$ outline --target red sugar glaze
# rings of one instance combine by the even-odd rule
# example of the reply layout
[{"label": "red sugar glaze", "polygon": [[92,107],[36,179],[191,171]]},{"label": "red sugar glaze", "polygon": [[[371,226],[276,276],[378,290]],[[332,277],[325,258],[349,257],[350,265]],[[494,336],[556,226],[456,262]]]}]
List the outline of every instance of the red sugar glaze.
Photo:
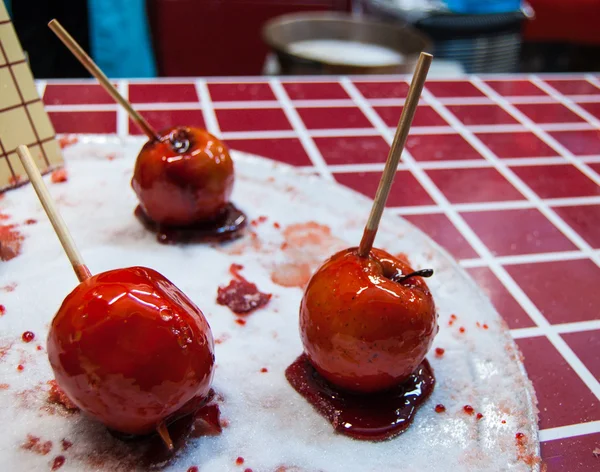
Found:
[{"label": "red sugar glaze", "polygon": [[21,372],[24,370],[24,365],[20,364],[17,366],[17,370]]},{"label": "red sugar glaze", "polygon": [[230,267],[230,272],[234,278],[227,286],[218,288],[217,297],[217,303],[221,305],[228,306],[235,314],[248,314],[255,310],[264,306],[268,303],[272,296],[271,294],[260,292],[255,284],[244,278],[239,272],[244,267],[238,264],[232,264]]},{"label": "red sugar glaze", "polygon": [[24,239],[23,235],[15,229],[17,225],[0,225],[0,260],[7,261],[12,259],[20,254],[22,243]]},{"label": "red sugar glaze", "polygon": [[442,413],[446,411],[446,407],[442,404],[439,404],[435,406],[435,412],[438,413]]},{"label": "red sugar glaze", "polygon": [[268,369],[264,367],[262,368],[261,368],[260,372],[263,373],[267,373],[268,371]]},{"label": "red sugar glaze", "polygon": [[474,410],[472,406],[468,405],[465,405],[463,408],[464,412],[470,415],[472,415],[474,414]]},{"label": "red sugar glaze", "polygon": [[482,419],[483,418],[483,414],[481,413],[477,413],[476,418],[478,420]]},{"label": "red sugar glaze", "polygon": [[439,347],[435,349],[435,353],[436,357],[440,358],[444,356],[445,350],[443,348],[439,348]]},{"label": "red sugar glaze", "polygon": [[57,456],[53,461],[51,470],[54,471],[59,469],[64,465],[65,461],[66,460],[64,456],[60,455],[62,456]]},{"label": "red sugar glaze", "polygon": [[331,423],[336,432],[350,436],[356,439],[371,440],[384,440],[395,436],[405,431],[412,422],[418,408],[430,395],[435,385],[435,381],[432,370],[427,360],[423,360],[414,373],[409,376],[407,380],[400,385],[387,391],[369,394],[353,394],[335,387],[320,376],[307,358],[306,354],[302,354],[298,359],[285,370],[286,378],[295,390],[299,393],[323,416]]},{"label": "red sugar glaze", "polygon": [[61,449],[64,451],[66,451],[72,447],[73,443],[65,439],[62,439],[61,442]]},{"label": "red sugar glaze", "polygon": [[459,330],[460,333],[463,333],[467,330],[463,327],[460,327]]},{"label": "red sugar glaze", "polygon": [[50,388],[48,392],[48,402],[59,405],[63,407],[70,412],[75,411],[79,411],[79,409],[66,395],[58,385],[55,380],[50,380],[48,384]]},{"label": "red sugar glaze", "polygon": [[199,470],[197,466],[192,466],[188,468],[187,472],[199,472]]},{"label": "red sugar glaze", "polygon": [[34,333],[30,331],[27,331],[22,334],[22,338],[23,342],[28,343],[29,343],[34,340],[35,336],[35,334]]},{"label": "red sugar glaze", "polygon": [[52,172],[51,177],[51,182],[54,183],[63,183],[67,181],[68,179],[68,175],[66,170],[64,169],[59,169]]},{"label": "red sugar glaze", "polygon": [[37,220],[35,219],[27,219],[26,221],[25,219],[25,224],[28,225],[32,225],[37,223]]},{"label": "red sugar glaze", "polygon": [[244,458],[242,457],[238,457],[235,462],[237,466],[238,465],[242,465],[244,462]]},{"label": "red sugar glaze", "polygon": [[51,441],[42,442],[40,437],[34,436],[28,433],[27,439],[21,446],[22,449],[30,451],[40,455],[47,455],[52,449],[53,445]]}]

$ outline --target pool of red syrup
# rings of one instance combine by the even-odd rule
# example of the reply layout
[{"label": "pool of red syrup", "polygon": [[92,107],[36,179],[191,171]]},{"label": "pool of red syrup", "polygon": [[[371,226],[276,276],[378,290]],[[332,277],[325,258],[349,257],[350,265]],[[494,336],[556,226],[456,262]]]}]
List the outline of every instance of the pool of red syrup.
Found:
[{"label": "pool of red syrup", "polygon": [[195,242],[223,242],[239,238],[247,224],[247,218],[245,214],[234,205],[229,203],[225,208],[219,217],[214,220],[199,223],[189,226],[169,226],[157,224],[148,217],[139,205],[135,209],[134,214],[146,229],[156,234],[157,241],[164,244],[171,244]]},{"label": "pool of red syrup", "polygon": [[431,394],[435,385],[435,377],[428,361],[424,360],[407,380],[393,389],[384,392],[372,394],[355,394],[339,389],[321,377],[309,361],[306,355],[302,354],[285,370],[286,378],[295,390],[303,396],[316,410],[330,422],[336,431],[356,439],[377,441],[391,438],[404,432],[410,426],[419,407]]},{"label": "pool of red syrup", "polygon": [[235,314],[246,315],[259,308],[263,307],[270,301],[272,294],[261,292],[254,283],[249,281],[238,272],[244,267],[236,263],[230,266],[230,272],[233,278],[227,286],[219,287],[217,293],[217,304],[228,306]]}]

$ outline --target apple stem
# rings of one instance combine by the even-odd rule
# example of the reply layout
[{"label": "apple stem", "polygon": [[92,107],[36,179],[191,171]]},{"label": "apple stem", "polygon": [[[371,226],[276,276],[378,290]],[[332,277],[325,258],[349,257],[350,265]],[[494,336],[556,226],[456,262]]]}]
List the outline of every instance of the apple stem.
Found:
[{"label": "apple stem", "polygon": [[162,422],[158,425],[157,430],[157,432],[167,448],[168,448],[170,452],[174,450],[174,445],[169,433],[167,427],[164,422]]},{"label": "apple stem", "polygon": [[113,99],[125,109],[131,118],[142,131],[152,140],[160,140],[160,136],[138,112],[134,110],[131,104],[118,91],[106,76],[101,70],[68,32],[63,27],[55,18],[48,23],[49,27],[83,66],[87,69],[90,74],[98,80],[100,84]]},{"label": "apple stem", "polygon": [[420,269],[422,270],[415,271],[408,274],[397,277],[394,277],[394,281],[399,283],[403,282],[409,278],[416,276],[425,277],[427,278],[432,276],[434,274],[434,270],[432,269]]},{"label": "apple stem", "polygon": [[413,77],[405,104],[403,108],[394,139],[392,143],[369,217],[359,246],[358,253],[360,257],[368,257],[372,247],[397,168],[418,104],[423,87],[433,56],[422,52],[419,58]]},{"label": "apple stem", "polygon": [[21,145],[17,149],[17,153],[26,172],[49,219],[65,251],[80,282],[82,282],[92,275],[84,262],[65,223],[57,209],[55,204],[43,180],[40,172],[31,155],[27,146]]}]

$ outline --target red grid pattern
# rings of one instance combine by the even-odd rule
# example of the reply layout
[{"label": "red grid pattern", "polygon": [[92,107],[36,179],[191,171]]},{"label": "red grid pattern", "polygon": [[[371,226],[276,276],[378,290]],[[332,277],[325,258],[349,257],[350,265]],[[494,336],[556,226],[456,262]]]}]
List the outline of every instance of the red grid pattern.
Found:
[{"label": "red grid pattern", "polygon": [[[521,349],[539,401],[542,455],[549,472],[598,470],[600,459],[594,456],[594,448],[600,448],[600,317],[600,148],[600,80],[594,76],[523,76],[515,75],[428,81],[388,205],[391,212],[404,216],[450,251],[485,291],[508,324]],[[307,169],[373,197],[408,87],[407,77],[253,78],[118,82],[121,91],[135,98],[136,106],[158,127],[187,118],[226,140],[231,148],[251,152]],[[95,89],[57,82],[48,82],[44,99],[59,132],[134,132],[124,112],[96,95]],[[86,93],[91,98],[81,106]]]}]

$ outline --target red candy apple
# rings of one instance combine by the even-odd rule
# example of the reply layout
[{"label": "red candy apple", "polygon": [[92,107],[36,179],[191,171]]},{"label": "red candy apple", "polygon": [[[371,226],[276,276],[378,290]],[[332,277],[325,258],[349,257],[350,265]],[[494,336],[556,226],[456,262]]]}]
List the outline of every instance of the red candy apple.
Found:
[{"label": "red candy apple", "polygon": [[84,280],[67,296],[51,324],[48,340],[48,355],[58,384],[78,407],[110,428],[125,434],[141,435],[151,433],[171,419],[191,412],[200,399],[208,394],[214,370],[214,350],[212,332],[202,313],[188,297],[163,276],[154,270],[139,267],[104,272]]},{"label": "red candy apple", "polygon": [[155,223],[171,226],[187,226],[214,219],[221,213],[229,201],[234,183],[234,169],[232,160],[225,145],[219,140],[204,130],[190,127],[173,127],[159,133],[161,138],[148,141],[139,153],[135,166],[132,186],[146,215]]},{"label": "red candy apple", "polygon": [[[373,248],[368,257],[360,258],[355,247],[336,253],[319,268],[308,283],[300,308],[300,330],[305,352],[315,368],[326,380],[346,390],[363,393],[377,392],[396,386],[408,377],[423,360],[437,332],[437,317],[433,299],[425,282],[417,275],[405,276],[414,273],[408,264],[381,250]],[[423,275],[432,275],[427,271],[422,271]]]}]

